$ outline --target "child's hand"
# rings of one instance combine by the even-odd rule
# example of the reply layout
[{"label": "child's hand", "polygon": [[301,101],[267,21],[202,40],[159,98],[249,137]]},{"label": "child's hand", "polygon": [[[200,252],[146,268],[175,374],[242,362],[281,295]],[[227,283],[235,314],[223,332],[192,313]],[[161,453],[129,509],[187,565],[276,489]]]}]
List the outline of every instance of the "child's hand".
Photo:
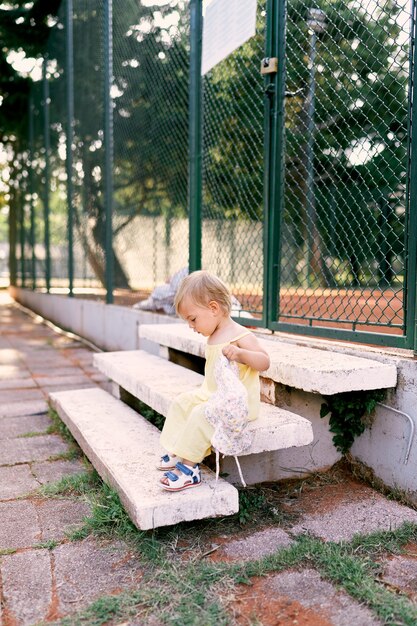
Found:
[{"label": "child's hand", "polygon": [[241,349],[234,345],[230,344],[225,346],[222,350],[223,355],[231,361],[235,361],[239,362],[240,352],[241,354]]}]

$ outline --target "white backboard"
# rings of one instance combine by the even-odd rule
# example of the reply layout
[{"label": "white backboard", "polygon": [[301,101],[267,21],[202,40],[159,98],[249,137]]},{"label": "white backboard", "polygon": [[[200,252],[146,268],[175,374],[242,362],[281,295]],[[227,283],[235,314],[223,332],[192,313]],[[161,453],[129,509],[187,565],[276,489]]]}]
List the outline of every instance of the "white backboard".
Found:
[{"label": "white backboard", "polygon": [[256,20],[257,0],[212,0],[205,8],[203,30],[202,75],[206,74],[212,68],[250,38],[254,36],[256,31]]}]

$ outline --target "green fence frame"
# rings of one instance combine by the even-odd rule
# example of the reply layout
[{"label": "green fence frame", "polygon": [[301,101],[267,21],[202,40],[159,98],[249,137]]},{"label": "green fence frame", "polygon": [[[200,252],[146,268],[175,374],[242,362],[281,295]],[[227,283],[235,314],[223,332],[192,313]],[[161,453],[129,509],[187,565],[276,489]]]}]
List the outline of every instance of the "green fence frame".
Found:
[{"label": "green fence frame", "polygon": [[406,284],[404,290],[404,332],[403,336],[357,330],[293,324],[277,321],[279,317],[278,305],[280,280],[279,271],[280,245],[280,234],[279,223],[282,218],[283,208],[283,180],[282,173],[284,168],[285,150],[283,143],[284,126],[283,103],[286,94],[282,79],[285,72],[285,32],[286,8],[287,0],[272,0],[271,14],[273,18],[273,29],[275,46],[271,54],[278,57],[280,70],[272,83],[267,83],[266,89],[273,103],[267,106],[266,117],[270,122],[268,134],[270,151],[266,158],[266,170],[274,180],[268,184],[269,201],[265,201],[268,214],[266,218],[266,239],[268,266],[266,276],[267,308],[267,321],[266,326],[272,330],[311,336],[393,347],[417,349],[416,283],[417,267],[417,135],[417,100],[416,96],[417,72],[415,3],[411,15],[408,93],[409,112],[406,189],[406,204],[407,220],[405,226],[405,278]]}]

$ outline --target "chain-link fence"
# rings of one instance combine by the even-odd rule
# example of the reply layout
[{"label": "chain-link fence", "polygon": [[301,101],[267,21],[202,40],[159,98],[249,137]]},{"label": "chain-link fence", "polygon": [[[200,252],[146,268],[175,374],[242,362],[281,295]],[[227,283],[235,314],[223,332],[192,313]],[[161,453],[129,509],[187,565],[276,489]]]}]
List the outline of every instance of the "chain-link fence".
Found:
[{"label": "chain-link fence", "polygon": [[188,264],[187,181],[188,163],[188,93],[189,71],[189,3],[176,0],[162,3],[157,8],[150,3],[127,0],[123,5],[123,10],[114,10],[114,49],[114,221],[115,286],[147,291],[164,282],[173,274]]},{"label": "chain-link fence", "polygon": [[263,157],[264,153],[264,118],[263,79],[259,71],[260,61],[264,57],[266,22],[266,1],[260,1],[257,6],[256,29],[255,36],[218,64],[203,77],[203,106],[204,116],[203,139],[203,218],[204,222],[202,248],[203,266],[219,275],[230,285],[245,310],[251,313],[263,313],[263,274],[264,262],[263,253],[264,181]]},{"label": "chain-link fence", "polygon": [[341,5],[324,2],[310,6],[292,0],[289,4],[286,43],[286,89],[292,96],[286,98],[284,199],[282,217],[286,228],[285,247],[281,256],[281,289],[279,295],[279,319],[283,321],[325,325],[338,323],[341,328],[388,326],[392,332],[403,334],[406,250],[405,228],[407,211],[408,117],[410,62],[409,32],[410,16],[408,5],[390,2],[348,3]]},{"label": "chain-link fence", "polygon": [[[71,294],[101,288],[111,302],[114,295],[131,294],[130,302],[139,299],[187,265],[206,267],[221,276],[230,286],[251,325],[409,347],[413,344],[413,313],[415,309],[415,212],[417,177],[411,175],[417,144],[411,121],[417,106],[413,96],[415,65],[415,6],[384,0],[332,3],[327,0],[305,4],[296,0],[241,0],[256,7],[255,34],[201,76],[196,58],[201,54],[201,23],[192,21],[193,10],[201,13],[209,4],[200,0],[64,0],[48,43],[43,79],[33,85],[28,151],[21,158],[32,166],[20,171],[21,223],[18,248],[20,281],[33,288],[69,289]],[[277,58],[277,71],[260,74],[263,57]],[[213,0],[221,14],[227,0]]]}]

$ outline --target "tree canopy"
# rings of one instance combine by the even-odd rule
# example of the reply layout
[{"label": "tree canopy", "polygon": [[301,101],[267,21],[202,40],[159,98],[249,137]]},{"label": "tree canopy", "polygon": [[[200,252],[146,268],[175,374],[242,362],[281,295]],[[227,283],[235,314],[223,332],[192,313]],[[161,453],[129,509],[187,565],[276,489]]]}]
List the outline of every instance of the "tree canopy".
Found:
[{"label": "tree canopy", "polygon": [[23,0],[4,2],[0,4],[0,143],[15,137],[27,138],[27,119],[28,97],[31,82],[29,78],[23,76],[13,67],[8,59],[11,52],[24,52],[26,57],[38,57],[44,50],[49,32],[61,0],[37,0],[30,2]]},{"label": "tree canopy", "polygon": [[[310,236],[320,256],[315,272],[325,271],[326,256],[349,261],[352,267],[386,252],[393,257],[402,253],[404,224],[397,205],[404,188],[407,155],[408,75],[408,47],[398,18],[399,4],[391,0],[361,6],[356,0],[319,0],[313,4],[325,13],[325,28],[316,35],[314,66],[315,85],[314,121],[311,117],[312,35],[308,17],[311,4],[300,0],[287,1],[285,72],[286,91],[295,95],[285,98],[284,210],[283,221],[291,234],[293,250],[300,251]],[[119,231],[137,215],[187,216],[189,27],[188,3],[180,0],[163,4],[125,0],[118,5],[115,1],[113,46],[114,78],[112,87],[114,130],[114,207]],[[259,2],[257,35],[204,77],[204,201],[209,219],[263,220],[263,87],[258,67],[264,46],[264,4]],[[74,2],[75,69],[74,184],[78,226],[85,233],[84,242],[104,257],[104,147],[102,2]],[[56,0],[21,1],[1,4],[0,15],[1,54],[0,59],[0,140],[12,134],[27,137],[26,118],[29,81],[18,74],[7,60],[12,49],[35,57],[44,51],[47,38],[50,63],[52,171],[58,181],[65,166],[66,119],[65,29],[56,17],[60,2]],[[313,170],[314,213],[312,217],[307,192],[309,168]],[[354,280],[360,279],[357,268],[350,273]],[[295,268],[299,259],[290,260]]]}]

